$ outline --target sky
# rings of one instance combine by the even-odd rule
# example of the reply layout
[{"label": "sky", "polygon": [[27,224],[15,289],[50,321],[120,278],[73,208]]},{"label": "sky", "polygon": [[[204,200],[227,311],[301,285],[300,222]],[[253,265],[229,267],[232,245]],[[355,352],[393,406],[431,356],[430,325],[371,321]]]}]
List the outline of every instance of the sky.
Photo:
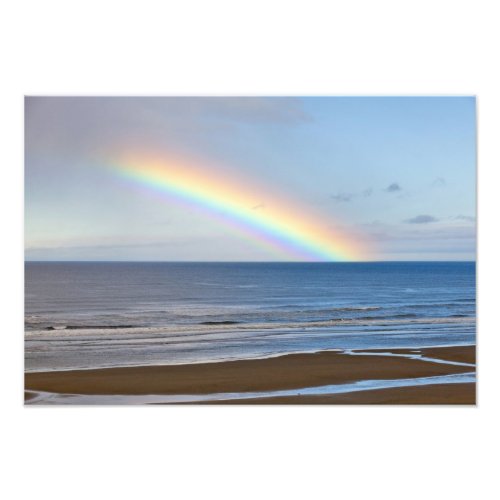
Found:
[{"label": "sky", "polygon": [[30,97],[25,99],[25,260],[216,261],[350,260],[475,260],[476,200],[476,109],[475,97]]}]

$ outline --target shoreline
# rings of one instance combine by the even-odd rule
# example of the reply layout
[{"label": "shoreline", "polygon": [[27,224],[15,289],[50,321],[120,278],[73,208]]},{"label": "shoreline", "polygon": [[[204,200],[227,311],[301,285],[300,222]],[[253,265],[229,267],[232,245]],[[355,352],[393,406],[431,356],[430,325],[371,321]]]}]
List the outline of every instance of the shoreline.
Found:
[{"label": "shoreline", "polygon": [[351,349],[343,348],[337,348],[313,350],[302,350],[285,353],[274,353],[265,355],[246,358],[237,357],[225,359],[216,359],[188,362],[174,362],[162,364],[155,363],[147,364],[134,364],[93,367],[64,368],[50,369],[25,369],[24,374],[59,373],[101,370],[109,370],[117,368],[138,368],[153,367],[176,366],[192,366],[244,361],[264,360],[282,357],[292,355],[308,355],[333,352],[340,353],[377,353],[388,352],[408,354],[423,351],[427,351],[435,349],[456,348],[476,348],[476,343],[461,343],[459,344],[427,345],[419,347],[397,347],[399,346],[372,348],[355,348]]},{"label": "shoreline", "polygon": [[[65,394],[96,395],[197,395],[236,392],[259,392],[300,389],[317,386],[349,383],[364,380],[393,380],[457,374],[475,371],[475,346],[456,346],[407,349],[379,349],[343,351],[323,351],[307,354],[291,354],[269,358],[195,364],[130,367],[25,373],[25,391]],[[475,404],[475,383],[462,384],[437,384],[424,387],[413,387],[369,390],[342,394],[290,396],[202,402],[208,404],[397,404]],[[30,392],[24,404],[30,404]]]},{"label": "shoreline", "polygon": [[377,389],[339,394],[321,395],[314,396],[310,395],[240,399],[235,399],[223,401],[188,403],[183,404],[206,404],[255,405],[297,405],[301,404],[312,405],[476,405],[476,383],[464,383],[462,384],[436,384],[424,386],[410,386],[397,388]]}]

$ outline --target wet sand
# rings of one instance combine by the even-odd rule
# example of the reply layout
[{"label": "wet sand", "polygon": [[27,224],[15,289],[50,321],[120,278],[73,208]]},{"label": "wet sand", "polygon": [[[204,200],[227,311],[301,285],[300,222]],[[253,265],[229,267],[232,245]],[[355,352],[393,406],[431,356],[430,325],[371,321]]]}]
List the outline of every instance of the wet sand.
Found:
[{"label": "wet sand", "polygon": [[[25,390],[70,394],[107,395],[115,394],[128,395],[151,394],[206,394],[222,392],[266,391],[301,388],[366,380],[398,379],[435,376],[474,371],[474,367],[440,364],[422,360],[397,357],[381,356],[378,350],[371,350],[362,356],[350,355],[339,352],[323,352],[311,354],[293,354],[265,359],[182,365],[129,367],[118,368],[31,373],[25,373]],[[274,404],[396,404],[423,404],[446,403],[475,404],[475,384],[443,384],[433,386],[375,390],[327,396],[294,396],[283,398],[268,398],[240,401],[245,404],[257,403]],[[420,349],[379,350],[399,354],[420,354],[427,357],[470,363],[475,362],[475,346]]]},{"label": "wet sand", "polygon": [[384,389],[378,389],[348,393],[317,396],[295,396],[260,398],[195,403],[199,404],[216,404],[249,405],[257,404],[262,405],[295,405],[299,404],[318,405],[330,404],[339,405],[368,405],[372,404],[383,405],[401,404],[406,405],[428,405],[437,404],[448,405],[452,404],[459,405],[474,405],[476,401],[476,384],[470,383],[463,384],[441,384]]},{"label": "wet sand", "polygon": [[384,349],[362,350],[354,350],[353,352],[377,353],[378,352],[389,352],[397,354],[421,354],[422,356],[449,361],[476,364],[476,350],[475,346],[465,346],[463,347],[439,347],[419,349]]}]

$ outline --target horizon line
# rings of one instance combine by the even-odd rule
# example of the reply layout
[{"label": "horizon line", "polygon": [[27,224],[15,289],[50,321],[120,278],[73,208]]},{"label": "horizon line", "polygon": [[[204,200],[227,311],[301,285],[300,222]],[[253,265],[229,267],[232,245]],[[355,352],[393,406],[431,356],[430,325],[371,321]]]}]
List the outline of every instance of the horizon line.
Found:
[{"label": "horizon line", "polygon": [[428,263],[440,263],[459,262],[476,263],[478,259],[454,260],[374,260],[344,261],[279,261],[275,260],[269,261],[245,260],[215,260],[211,261],[205,260],[54,260],[26,260],[25,258],[24,263],[198,263],[229,263],[240,264],[249,263],[256,264],[260,263],[265,264],[277,263],[284,264],[339,264],[362,263],[413,263],[417,262]]}]

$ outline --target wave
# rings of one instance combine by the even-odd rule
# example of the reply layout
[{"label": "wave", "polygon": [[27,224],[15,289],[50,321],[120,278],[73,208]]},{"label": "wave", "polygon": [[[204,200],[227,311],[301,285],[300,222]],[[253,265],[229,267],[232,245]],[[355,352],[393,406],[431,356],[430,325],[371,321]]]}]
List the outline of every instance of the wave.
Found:
[{"label": "wave", "polygon": [[351,307],[333,308],[328,310],[335,311],[353,311],[351,312],[360,311],[371,311],[378,310],[382,309],[382,307],[376,306],[361,306],[357,307]]},{"label": "wave", "polygon": [[56,325],[52,326],[44,327],[44,330],[51,331],[77,330],[86,330],[93,329],[106,330],[121,329],[138,328],[140,325]]},{"label": "wave", "polygon": [[275,310],[286,309],[293,310],[297,312],[314,312],[318,313],[323,312],[348,311],[360,311],[379,310],[383,308],[380,306],[351,306],[339,307],[317,308],[312,307],[306,309],[303,307],[308,307],[303,304],[285,304],[287,305],[271,306],[265,309]]},{"label": "wave", "polygon": [[405,319],[416,318],[419,316],[413,313],[408,313],[406,314],[382,315],[376,316],[366,316],[357,318],[355,319],[362,320],[376,320],[395,319]]},{"label": "wave", "polygon": [[445,302],[441,303],[430,303],[414,304],[410,304],[402,306],[402,307],[410,309],[423,309],[440,307],[459,307],[462,305],[452,302]]},{"label": "wave", "polygon": [[207,321],[201,322],[198,324],[205,325],[230,325],[242,323],[239,321],[223,320],[221,321]]},{"label": "wave", "polygon": [[324,330],[332,329],[330,333],[338,332],[348,334],[353,327],[358,333],[360,327],[363,329],[368,328],[367,332],[381,328],[385,331],[391,328],[400,328],[415,327],[423,330],[429,325],[456,325],[473,325],[475,321],[475,316],[449,317],[411,318],[391,318],[375,316],[371,317],[352,319],[342,319],[336,318],[327,320],[307,321],[290,321],[239,323],[221,321],[179,325],[172,324],[163,326],[133,326],[129,325],[113,326],[105,325],[100,327],[92,326],[85,327],[81,326],[71,329],[64,328],[28,330],[24,333],[27,340],[60,340],[89,337],[103,339],[106,334],[128,338],[138,335],[144,340],[149,337],[166,337],[170,338],[187,335],[196,337],[201,334],[225,335],[231,333],[257,332],[272,331],[286,333],[309,331],[313,329]]},{"label": "wave", "polygon": [[[253,328],[256,324],[260,328],[288,328],[288,324],[304,327],[319,325],[352,325],[361,322],[374,324],[378,322],[393,321],[409,322],[418,320],[429,321],[434,317],[441,319],[448,318],[456,320],[474,318],[474,312],[471,307],[455,308],[442,312],[436,308],[430,308],[426,311],[421,309],[427,308],[431,305],[413,304],[408,306],[397,307],[365,306],[351,306],[316,309],[312,308],[292,310],[246,309],[229,311],[225,308],[217,308],[200,311],[196,309],[192,314],[177,314],[170,312],[163,314],[149,314],[145,311],[122,314],[109,314],[86,318],[80,317],[68,318],[32,315],[26,317],[25,326],[26,332],[50,332],[52,336],[58,332],[69,331],[75,333],[79,331],[142,330],[151,328],[167,331],[196,329],[197,326],[205,328]],[[441,306],[449,303],[440,303]]]}]

